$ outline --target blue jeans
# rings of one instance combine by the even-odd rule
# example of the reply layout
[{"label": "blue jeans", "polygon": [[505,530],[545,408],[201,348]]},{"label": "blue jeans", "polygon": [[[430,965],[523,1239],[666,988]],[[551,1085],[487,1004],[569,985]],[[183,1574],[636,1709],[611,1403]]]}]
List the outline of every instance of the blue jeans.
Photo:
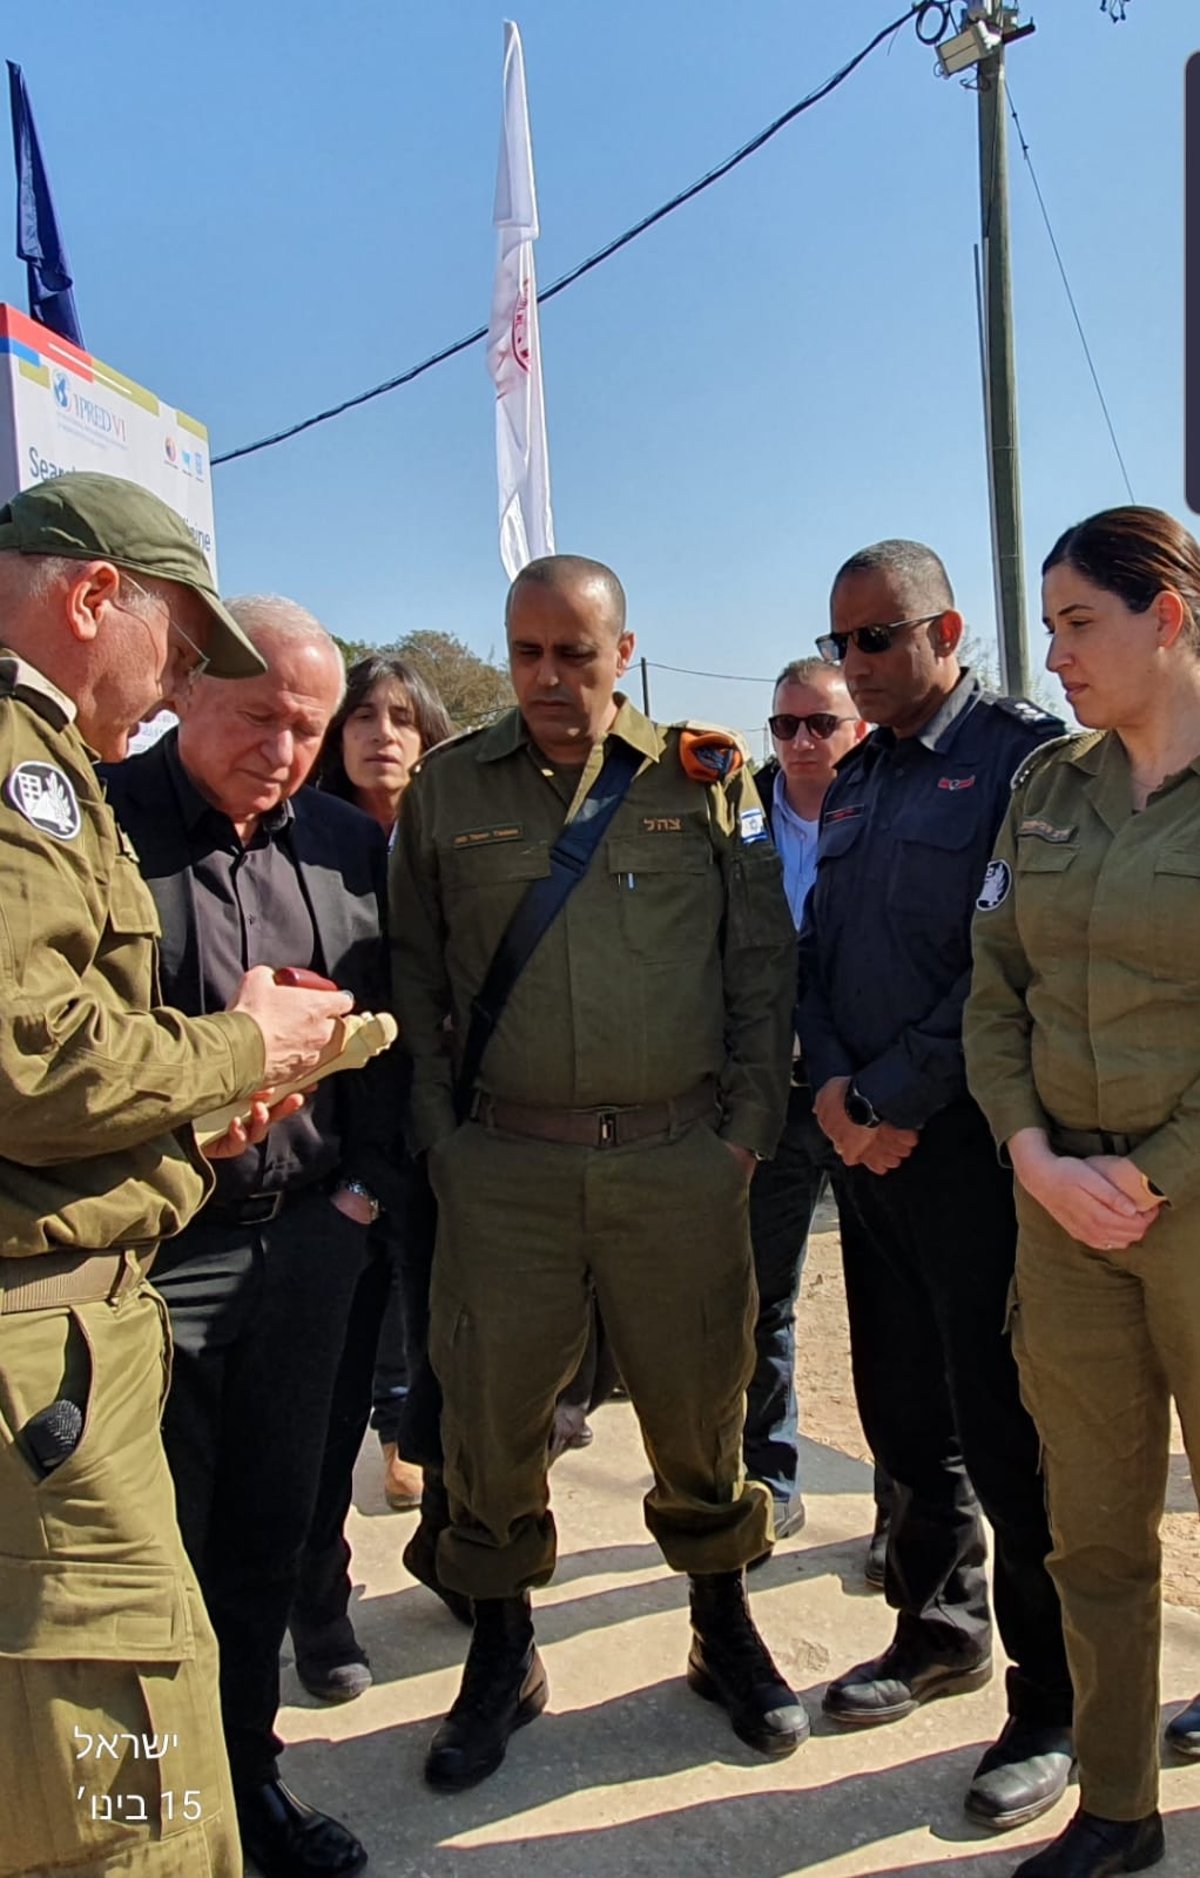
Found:
[{"label": "blue jeans", "polygon": [[747,1474],[768,1486],[778,1510],[787,1507],[799,1490],[799,1409],[795,1381],[795,1309],[812,1220],[836,1158],[833,1148],[815,1121],[811,1088],[796,1086],[791,1090],[786,1124],[774,1159],[759,1166],[750,1188],[750,1224],[759,1306],[755,1332],[757,1364],[748,1390],[743,1450]]}]

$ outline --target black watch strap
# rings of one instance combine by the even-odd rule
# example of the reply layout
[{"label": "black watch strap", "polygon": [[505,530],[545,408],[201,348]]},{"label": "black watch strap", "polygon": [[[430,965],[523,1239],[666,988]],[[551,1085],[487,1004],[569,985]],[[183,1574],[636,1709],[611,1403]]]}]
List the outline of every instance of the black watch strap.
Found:
[{"label": "black watch strap", "polygon": [[847,1087],[844,1099],[844,1108],[849,1119],[859,1127],[872,1128],[878,1127],[883,1119],[874,1108],[869,1099],[851,1081]]}]

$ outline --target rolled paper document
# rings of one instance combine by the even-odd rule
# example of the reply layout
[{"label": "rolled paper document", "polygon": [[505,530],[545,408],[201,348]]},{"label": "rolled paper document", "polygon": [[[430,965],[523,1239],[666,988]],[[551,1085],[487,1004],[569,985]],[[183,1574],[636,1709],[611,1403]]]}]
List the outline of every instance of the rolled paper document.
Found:
[{"label": "rolled paper document", "polygon": [[[337,1052],[318,1066],[290,1082],[274,1086],[270,1094],[273,1105],[290,1094],[307,1090],[330,1074],[363,1067],[371,1058],[390,1047],[398,1035],[398,1024],[390,1013],[352,1013],[338,1020],[340,1040]],[[226,1133],[235,1120],[246,1120],[250,1113],[250,1098],[242,1098],[195,1119],[193,1126],[197,1142],[201,1149]]]}]

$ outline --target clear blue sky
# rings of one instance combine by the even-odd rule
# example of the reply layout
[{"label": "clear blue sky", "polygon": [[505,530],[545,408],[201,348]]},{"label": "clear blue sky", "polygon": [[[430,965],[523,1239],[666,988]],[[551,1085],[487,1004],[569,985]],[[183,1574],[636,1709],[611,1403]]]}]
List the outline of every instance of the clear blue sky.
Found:
[{"label": "clear blue sky", "polygon": [[[542,330],[558,546],[608,559],[626,582],[641,652],[666,664],[769,675],[823,630],[829,577],[846,553],[885,534],[915,534],[940,549],[979,636],[994,634],[972,259],[978,224],[974,94],[937,76],[909,26],[840,89],[733,174],[544,309]],[[301,0],[211,0],[199,11],[174,0],[62,1],[6,18],[3,52],[23,63],[76,273],[79,311],[90,350],[207,422],[218,454],[389,376],[487,319],[494,251],[490,218],[499,122],[503,7],[488,0],[356,0],[337,8]],[[1192,0],[1129,0],[1127,22],[1114,26],[1093,0],[1041,0],[1037,35],[1011,48],[1009,76],[1138,499],[1184,514],[1182,418],[1183,71],[1200,33]],[[293,593],[343,635],[382,641],[419,626],[447,629],[485,653],[502,645],[492,397],[480,347],[362,410],[214,475],[222,586]],[[543,230],[536,261],[543,285],[727,154],[827,76],[901,9],[901,0],[604,0],[520,0]],[[1125,495],[1023,162],[1013,140],[1013,233],[1025,519],[1033,631],[1039,636],[1035,565],[1062,526]],[[655,715],[699,714],[753,728],[767,711],[769,691],[653,674]],[[0,294],[24,307],[24,276],[5,238]]]}]

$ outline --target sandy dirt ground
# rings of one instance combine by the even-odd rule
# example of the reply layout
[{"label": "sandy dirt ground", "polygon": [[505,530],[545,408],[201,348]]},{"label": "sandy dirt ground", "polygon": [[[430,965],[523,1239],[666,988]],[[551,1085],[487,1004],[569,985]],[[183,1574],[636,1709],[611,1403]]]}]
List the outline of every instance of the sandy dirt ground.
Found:
[{"label": "sandy dirt ground", "polygon": [[[818,1216],[808,1255],[799,1307],[798,1374],[804,1433],[861,1461],[870,1458],[857,1415],[850,1372],[844,1289],[833,1208],[825,1206]],[[1197,1528],[1197,1504],[1177,1420],[1173,1426],[1167,1505],[1162,1531],[1165,1595],[1170,1602],[1200,1613],[1200,1533]]]}]

